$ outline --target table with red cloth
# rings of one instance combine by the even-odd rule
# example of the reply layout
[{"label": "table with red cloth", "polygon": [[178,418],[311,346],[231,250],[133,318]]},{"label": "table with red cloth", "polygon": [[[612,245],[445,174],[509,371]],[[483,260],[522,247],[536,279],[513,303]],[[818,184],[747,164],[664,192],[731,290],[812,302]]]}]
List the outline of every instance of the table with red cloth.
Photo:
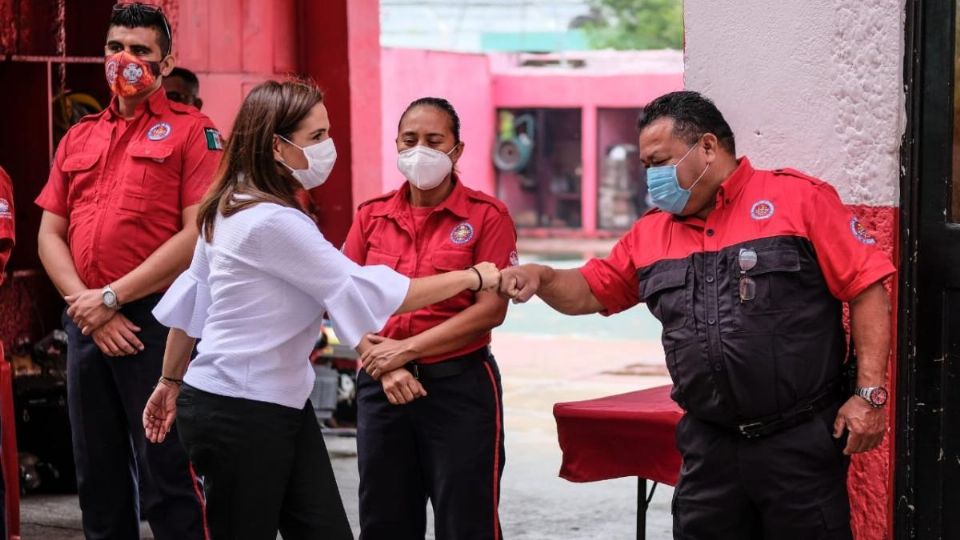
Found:
[{"label": "table with red cloth", "polygon": [[558,441],[563,454],[560,477],[573,482],[589,482],[631,476],[639,477],[638,496],[637,537],[644,538],[647,498],[647,479],[675,486],[681,466],[681,458],[675,446],[675,428],[684,412],[670,398],[670,385],[590,400],[554,404],[554,415],[557,423]]}]

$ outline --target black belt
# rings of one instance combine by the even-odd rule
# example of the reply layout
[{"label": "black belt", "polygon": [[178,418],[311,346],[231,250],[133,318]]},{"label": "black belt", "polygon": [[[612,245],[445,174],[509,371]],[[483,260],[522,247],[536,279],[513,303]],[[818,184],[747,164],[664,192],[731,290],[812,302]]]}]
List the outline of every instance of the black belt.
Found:
[{"label": "black belt", "polygon": [[735,426],[736,432],[746,439],[756,439],[772,435],[801,424],[811,419],[829,406],[837,404],[841,399],[838,382],[834,382],[818,394],[801,405],[784,412],[745,422]]},{"label": "black belt", "polygon": [[470,367],[473,363],[485,361],[489,356],[488,348],[485,346],[477,350],[464,355],[455,357],[435,363],[426,364],[415,362],[410,362],[405,365],[406,369],[412,373],[416,379],[434,379],[452,377],[461,374]]}]

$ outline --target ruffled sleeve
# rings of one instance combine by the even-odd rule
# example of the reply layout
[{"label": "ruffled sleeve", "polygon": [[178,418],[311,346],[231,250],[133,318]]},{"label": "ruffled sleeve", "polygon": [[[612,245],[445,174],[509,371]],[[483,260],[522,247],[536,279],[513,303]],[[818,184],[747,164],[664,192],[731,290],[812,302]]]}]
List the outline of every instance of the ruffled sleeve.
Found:
[{"label": "ruffled sleeve", "polygon": [[297,210],[283,209],[261,222],[258,227],[257,264],[264,271],[286,281],[312,297],[329,313],[340,341],[351,347],[356,347],[365,334],[381,330],[391,315],[399,308],[406,296],[410,283],[410,279],[384,266],[361,267],[342,254],[327,241],[309,218]]},{"label": "ruffled sleeve", "polygon": [[326,306],[338,338],[347,345],[355,347],[367,333],[377,332],[383,328],[390,317],[401,305],[407,294],[410,282],[408,278],[385,266],[380,265],[364,267],[353,266],[349,277],[342,288],[326,300]]},{"label": "ruffled sleeve", "polygon": [[205,241],[200,237],[197,242],[191,266],[176,279],[153,310],[153,314],[158,321],[165,326],[182,330],[190,336],[196,338],[200,338],[212,300],[207,280],[209,273],[209,268],[205,251]]}]

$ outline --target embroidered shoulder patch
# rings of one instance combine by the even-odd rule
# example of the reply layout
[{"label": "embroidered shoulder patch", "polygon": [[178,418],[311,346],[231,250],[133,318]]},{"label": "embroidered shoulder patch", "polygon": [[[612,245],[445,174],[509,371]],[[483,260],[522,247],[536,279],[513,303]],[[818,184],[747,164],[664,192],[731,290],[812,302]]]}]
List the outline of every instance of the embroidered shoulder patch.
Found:
[{"label": "embroidered shoulder patch", "polygon": [[765,220],[771,218],[774,214],[775,208],[772,202],[768,200],[760,200],[753,204],[750,211],[751,218],[755,220]]},{"label": "embroidered shoulder patch", "polygon": [[4,198],[0,198],[0,219],[12,219],[12,213],[10,210],[10,205],[8,201]]},{"label": "embroidered shoulder patch", "polygon": [[223,144],[221,136],[218,130],[214,128],[208,127],[204,129],[208,149],[212,150],[223,151]]},{"label": "embroidered shoulder patch", "polygon": [[872,245],[876,244],[876,240],[865,226],[862,225],[857,217],[852,217],[850,223],[850,228],[851,232],[857,240],[866,245]]}]

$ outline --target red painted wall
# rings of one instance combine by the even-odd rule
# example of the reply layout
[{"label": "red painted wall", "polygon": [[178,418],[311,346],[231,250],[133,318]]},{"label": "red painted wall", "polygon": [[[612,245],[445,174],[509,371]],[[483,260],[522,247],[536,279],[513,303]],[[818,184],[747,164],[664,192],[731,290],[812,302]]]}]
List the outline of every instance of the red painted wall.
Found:
[{"label": "red painted wall", "polygon": [[[888,540],[892,538],[893,522],[895,449],[894,444],[896,401],[891,399],[888,406],[888,433],[880,447],[868,453],[856,455],[852,458],[848,484],[851,502],[852,520],[856,540]],[[899,209],[892,207],[878,207],[851,205],[851,209],[868,229],[872,231],[879,247],[889,255],[894,264],[899,264]],[[891,296],[893,306],[891,317],[893,332],[891,339],[892,348],[887,374],[887,386],[891,396],[896,395],[896,381],[897,305],[897,295],[899,274],[885,280],[885,285]]]},{"label": "red painted wall", "polygon": [[[664,93],[683,88],[682,74],[679,69],[674,73],[598,74],[585,70],[559,74],[554,69],[551,74],[537,73],[529,68],[498,71],[512,62],[507,57],[404,49],[384,49],[382,53],[382,191],[393,189],[403,181],[395,167],[395,130],[400,115],[407,104],[415,98],[430,95],[448,98],[457,109],[462,121],[462,137],[468,146],[460,164],[465,183],[491,194],[496,194],[495,177],[491,157],[496,125],[496,110],[500,108],[575,108],[582,112],[582,228],[574,234],[590,236],[597,233],[598,108],[637,108]],[[363,177],[357,177],[357,182],[367,182]]]},{"label": "red painted wall", "polygon": [[464,153],[457,164],[465,185],[495,195],[493,166],[491,159],[495,122],[495,109],[492,98],[492,78],[487,57],[482,55],[406,49],[383,49],[381,53],[382,67],[381,147],[382,153],[381,190],[385,192],[395,188],[405,181],[396,168],[396,130],[401,114],[410,102],[421,97],[430,96],[447,98],[456,109],[461,120],[461,140],[465,143]]}]

